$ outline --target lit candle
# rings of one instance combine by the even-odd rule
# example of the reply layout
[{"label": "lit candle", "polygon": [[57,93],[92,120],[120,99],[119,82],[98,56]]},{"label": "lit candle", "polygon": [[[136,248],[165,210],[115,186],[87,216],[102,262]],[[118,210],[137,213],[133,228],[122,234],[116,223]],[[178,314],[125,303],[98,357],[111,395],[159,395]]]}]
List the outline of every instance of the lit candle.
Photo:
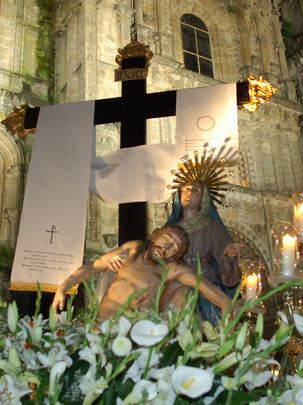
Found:
[{"label": "lit candle", "polygon": [[294,271],[295,255],[296,237],[293,237],[287,234],[283,236],[282,241],[282,274],[286,275],[287,276],[292,275]]},{"label": "lit candle", "polygon": [[247,275],[246,286],[246,300],[252,299],[256,299],[257,297],[258,279],[258,275],[254,273],[248,276]]},{"label": "lit candle", "polygon": [[299,203],[294,206],[294,222],[297,229],[299,233],[299,241],[302,242],[303,242],[303,202],[301,203]]}]

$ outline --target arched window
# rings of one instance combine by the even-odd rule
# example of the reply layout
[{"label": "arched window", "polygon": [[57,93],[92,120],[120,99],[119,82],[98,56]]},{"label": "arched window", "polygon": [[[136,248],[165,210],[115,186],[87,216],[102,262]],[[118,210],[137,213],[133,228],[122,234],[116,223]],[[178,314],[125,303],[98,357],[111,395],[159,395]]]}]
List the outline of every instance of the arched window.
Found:
[{"label": "arched window", "polygon": [[191,14],[184,14],[181,19],[182,40],[183,46],[184,64],[187,69],[194,71],[207,76],[213,77],[213,71],[211,54],[210,41],[208,30],[205,24],[197,17]]}]

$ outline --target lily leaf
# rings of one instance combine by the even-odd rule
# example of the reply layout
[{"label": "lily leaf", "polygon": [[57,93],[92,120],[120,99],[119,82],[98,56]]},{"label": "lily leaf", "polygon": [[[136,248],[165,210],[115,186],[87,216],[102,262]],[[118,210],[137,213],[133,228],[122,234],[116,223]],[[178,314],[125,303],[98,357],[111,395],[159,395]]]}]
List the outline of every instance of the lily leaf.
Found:
[{"label": "lily leaf", "polygon": [[116,383],[117,386],[118,384],[117,397],[118,397],[122,399],[126,398],[126,396],[130,394],[130,393],[133,389],[135,384],[134,383],[131,379],[128,379],[123,383],[120,382],[119,384]]},{"label": "lily leaf", "polygon": [[218,357],[220,358],[227,354],[227,353],[231,351],[234,345],[235,341],[234,337],[228,339],[221,347],[218,353]]},{"label": "lily leaf", "polygon": [[165,348],[163,352],[163,355],[160,361],[159,368],[160,368],[176,364],[178,357],[183,355],[183,352],[181,348],[178,343],[179,342],[174,342],[174,343]]},{"label": "lily leaf", "polygon": [[216,401],[210,404],[213,405],[224,405],[228,404],[237,405],[246,405],[253,401],[257,401],[258,397],[255,393],[239,391],[224,391],[214,400]]}]

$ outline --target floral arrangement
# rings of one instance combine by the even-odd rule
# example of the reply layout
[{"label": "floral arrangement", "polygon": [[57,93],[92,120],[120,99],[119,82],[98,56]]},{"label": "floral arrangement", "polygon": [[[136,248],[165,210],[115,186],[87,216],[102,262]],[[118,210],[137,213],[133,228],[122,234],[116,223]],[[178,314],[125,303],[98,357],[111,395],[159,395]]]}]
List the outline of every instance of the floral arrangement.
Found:
[{"label": "floral arrangement", "polygon": [[[295,325],[288,325],[286,315],[281,313],[282,321],[270,341],[263,339],[264,318],[259,313],[254,326],[243,320],[243,314],[257,302],[248,301],[234,317],[226,315],[215,329],[207,321],[201,326],[195,310],[198,294],[198,290],[188,297],[188,305],[180,312],[170,308],[165,315],[159,314],[159,298],[165,282],[162,278],[153,310],[140,312],[129,308],[134,295],[130,297],[113,319],[98,322],[98,305],[93,283],[87,283],[88,308],[84,313],[73,318],[73,296],[69,299],[66,311],[57,316],[50,307],[49,319],[43,319],[39,313],[41,292],[38,290],[35,316],[18,319],[18,310],[15,302],[0,307],[0,403],[4,405],[31,404],[55,405],[66,404],[101,404],[128,405],[132,404],[175,405],[197,404],[201,405],[230,404],[234,405],[249,404],[303,404],[303,361],[298,360],[298,366],[294,375],[289,374],[285,357],[280,356],[294,331],[303,335],[303,317],[297,314],[295,318]],[[263,300],[294,283],[289,283],[269,293],[257,301]]]}]

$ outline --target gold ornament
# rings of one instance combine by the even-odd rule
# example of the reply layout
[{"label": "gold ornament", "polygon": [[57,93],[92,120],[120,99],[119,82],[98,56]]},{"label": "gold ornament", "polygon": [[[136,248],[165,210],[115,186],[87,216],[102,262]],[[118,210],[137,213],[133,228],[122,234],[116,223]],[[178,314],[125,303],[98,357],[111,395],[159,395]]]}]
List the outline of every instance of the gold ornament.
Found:
[{"label": "gold ornament", "polygon": [[177,171],[172,172],[173,176],[172,184],[168,186],[169,189],[176,190],[188,184],[195,182],[199,182],[206,186],[213,201],[220,205],[225,206],[225,197],[224,193],[230,189],[228,181],[229,173],[225,171],[226,167],[235,165],[236,161],[235,158],[237,151],[232,147],[227,146],[229,139],[228,137],[220,148],[213,148],[209,150],[206,143],[204,146],[204,150],[200,156],[198,152],[195,152],[192,158],[185,156],[177,166]]},{"label": "gold ornament", "polygon": [[145,45],[143,42],[143,44],[134,39],[133,38],[129,44],[128,44],[123,48],[119,48],[118,50],[118,54],[115,59],[116,63],[122,66],[122,62],[123,60],[135,57],[145,57],[146,61],[146,65],[149,66],[149,62],[150,60],[153,56],[153,52],[149,49],[149,45]]},{"label": "gold ornament", "polygon": [[251,75],[247,78],[249,85],[249,96],[250,102],[246,104],[243,104],[242,108],[247,110],[253,112],[257,110],[260,104],[266,103],[272,96],[274,94],[279,90],[273,86],[261,76],[259,78],[255,76]]},{"label": "gold ornament", "polygon": [[23,138],[27,136],[28,134],[33,133],[35,132],[35,128],[27,129],[24,128],[24,121],[26,109],[29,107],[26,105],[22,105],[20,108],[14,107],[13,112],[3,120],[1,122],[11,134],[15,135],[16,133],[19,137]]}]

